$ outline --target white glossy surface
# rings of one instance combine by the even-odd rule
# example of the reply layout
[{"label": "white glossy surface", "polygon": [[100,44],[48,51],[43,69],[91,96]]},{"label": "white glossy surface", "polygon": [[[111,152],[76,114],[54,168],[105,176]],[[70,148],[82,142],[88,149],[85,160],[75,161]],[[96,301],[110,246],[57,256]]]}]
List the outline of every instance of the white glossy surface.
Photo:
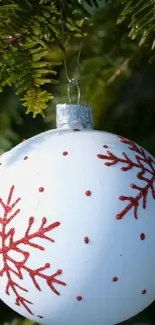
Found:
[{"label": "white glossy surface", "polygon": [[[1,242],[0,247],[9,247],[0,251],[0,268],[1,272],[0,287],[0,296],[3,301],[19,313],[27,317],[48,325],[112,325],[130,318],[152,303],[155,297],[155,237],[154,233],[155,225],[155,198],[151,195],[155,187],[155,160],[144,162],[142,154],[129,149],[129,144],[122,143],[117,136],[105,132],[87,131],[73,132],[69,130],[57,130],[46,132],[24,142],[1,157],[0,178],[0,220]],[[29,219],[33,216],[35,221],[28,234],[36,234],[42,223],[42,218],[47,217],[47,226],[55,222],[60,222],[60,226],[44,234],[53,239],[54,243],[40,237],[33,239],[29,236],[29,242],[42,246],[46,250],[40,250],[29,245],[26,241],[22,244],[16,241],[22,239],[28,227]],[[130,209],[120,221],[115,218],[130,202],[119,200],[120,196],[136,197],[140,190],[130,187],[131,182],[148,191],[146,208],[142,209],[143,197],[139,196],[138,219],[134,218],[134,208]],[[60,296],[53,292],[48,286],[45,278],[35,277],[42,291],[38,291],[29,275],[28,269],[34,270],[44,267],[46,263],[50,263],[50,268],[39,272],[46,275],[51,275],[61,269],[62,273],[55,278],[65,282],[66,286],[57,283],[53,283],[54,288],[59,291]],[[111,166],[104,165],[111,159],[98,159],[97,154],[109,155],[108,151],[123,160]],[[131,170],[122,171],[120,167],[127,167],[129,162],[125,162],[123,151],[135,165]],[[8,218],[15,213],[19,209],[16,216],[6,225],[2,226],[3,220]],[[33,304],[25,303],[20,297],[19,306],[15,304],[17,295],[28,300]],[[12,200],[7,205],[8,194],[13,184]],[[23,264],[26,269],[22,269],[23,251],[29,253]],[[145,165],[145,174],[141,174],[141,180],[137,176],[141,169]],[[21,200],[9,210],[5,206],[10,207],[19,196]],[[4,291],[10,277],[9,295]],[[144,177],[152,181],[152,190],[148,185],[148,181]],[[84,237],[89,237],[89,244],[85,243]],[[85,191],[91,191],[91,195],[87,197]],[[16,284],[24,288],[28,292],[22,291]],[[82,296],[82,300],[78,301],[76,296]],[[26,310],[24,304],[29,308],[32,314]],[[39,192],[40,187],[44,188],[44,192]],[[9,252],[10,242],[13,248]],[[150,156],[145,150],[144,155]],[[5,209],[7,216],[3,216]],[[5,260],[5,273],[3,270]],[[41,315],[42,319],[36,316]],[[17,261],[22,263],[17,265]]]}]

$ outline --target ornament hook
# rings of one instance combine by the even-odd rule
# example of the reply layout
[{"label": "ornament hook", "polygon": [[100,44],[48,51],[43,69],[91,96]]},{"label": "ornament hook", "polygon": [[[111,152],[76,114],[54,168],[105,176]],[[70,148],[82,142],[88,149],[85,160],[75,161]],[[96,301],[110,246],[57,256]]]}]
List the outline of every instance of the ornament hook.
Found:
[{"label": "ornament hook", "polygon": [[68,95],[69,103],[72,104],[71,97],[71,90],[73,85],[75,85],[77,89],[77,104],[81,103],[80,102],[80,98],[81,96],[80,88],[78,82],[78,80],[73,78],[70,80],[69,79],[68,90]]},{"label": "ornament hook", "polygon": [[[80,48],[78,55],[77,61],[76,65],[78,69],[78,77],[76,78],[70,78],[68,74],[67,63],[66,56],[65,54],[64,63],[66,77],[68,81],[68,99],[70,104],[72,103],[71,96],[71,90],[74,85],[76,86],[77,92],[77,104],[79,104],[80,103],[81,93],[79,85],[79,80],[82,69],[80,62],[80,57],[83,43],[83,39],[82,37]],[[77,70],[76,73],[77,75]]]},{"label": "ornament hook", "polygon": [[[69,78],[67,64],[66,51],[66,47],[69,41],[70,41],[71,35],[69,35],[69,38],[68,38],[64,48],[64,65],[66,77],[68,81],[68,99],[70,104],[72,103],[71,98],[71,89],[73,85],[75,85],[77,89],[77,104],[81,103],[80,102],[81,94],[80,90],[79,83],[78,83],[82,68],[81,67],[80,60],[83,43],[83,38],[85,37],[82,37],[79,51],[77,59],[77,64],[76,62],[78,69],[78,76],[77,78],[71,77],[73,78]],[[62,33],[62,38],[64,42],[64,28],[63,13],[63,9],[62,4],[61,2],[60,9],[61,15]]]}]

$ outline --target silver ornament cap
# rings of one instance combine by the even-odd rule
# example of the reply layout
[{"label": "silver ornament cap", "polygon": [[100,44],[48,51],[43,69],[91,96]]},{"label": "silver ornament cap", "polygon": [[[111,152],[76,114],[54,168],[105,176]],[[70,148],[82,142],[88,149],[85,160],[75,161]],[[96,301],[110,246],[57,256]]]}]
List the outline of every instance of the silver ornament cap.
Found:
[{"label": "silver ornament cap", "polygon": [[87,105],[81,104],[58,104],[56,107],[56,124],[58,129],[80,129],[78,130],[87,129],[93,129],[93,118],[92,107]]}]

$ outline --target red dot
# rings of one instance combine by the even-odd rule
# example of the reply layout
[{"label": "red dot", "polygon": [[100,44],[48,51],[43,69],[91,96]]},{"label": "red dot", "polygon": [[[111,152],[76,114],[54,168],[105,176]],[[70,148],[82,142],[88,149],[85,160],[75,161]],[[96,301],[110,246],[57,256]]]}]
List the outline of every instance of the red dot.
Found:
[{"label": "red dot", "polygon": [[77,301],[81,301],[82,300],[82,296],[78,296],[76,297]]},{"label": "red dot", "polygon": [[141,294],[143,294],[143,295],[147,293],[147,290],[145,289],[143,290],[142,290]]},{"label": "red dot", "polygon": [[118,281],[118,277],[113,277],[113,282],[117,282]]},{"label": "red dot", "polygon": [[105,148],[108,148],[108,146],[106,145],[102,146]]},{"label": "red dot", "polygon": [[143,240],[145,240],[145,236],[146,237],[144,233],[141,233],[140,235],[140,239]]},{"label": "red dot", "polygon": [[80,131],[80,129],[73,129],[73,131]]},{"label": "red dot", "polygon": [[91,196],[91,191],[89,190],[88,189],[85,193],[86,196]]},{"label": "red dot", "polygon": [[28,156],[26,156],[25,155],[24,160],[27,160],[28,158]]},{"label": "red dot", "polygon": [[89,238],[88,237],[84,237],[84,241],[86,245],[87,244],[89,243]]},{"label": "red dot", "polygon": [[68,153],[69,152],[65,151],[63,153],[64,156],[68,155]]},{"label": "red dot", "polygon": [[44,192],[44,187],[40,187],[39,190],[39,192]]}]

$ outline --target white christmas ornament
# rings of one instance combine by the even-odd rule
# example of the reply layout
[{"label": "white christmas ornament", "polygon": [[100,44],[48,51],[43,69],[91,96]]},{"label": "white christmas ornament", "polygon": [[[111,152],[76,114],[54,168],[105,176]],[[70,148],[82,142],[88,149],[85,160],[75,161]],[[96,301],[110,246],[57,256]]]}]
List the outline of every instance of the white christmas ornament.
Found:
[{"label": "white christmas ornament", "polygon": [[90,107],[82,105],[70,105],[64,104],[57,106],[57,129],[46,132],[25,141],[0,157],[0,297],[10,307],[26,317],[48,325],[112,325],[125,320],[140,312],[155,300],[155,160],[148,152],[133,142],[122,137],[107,133],[93,130],[92,111]]}]

